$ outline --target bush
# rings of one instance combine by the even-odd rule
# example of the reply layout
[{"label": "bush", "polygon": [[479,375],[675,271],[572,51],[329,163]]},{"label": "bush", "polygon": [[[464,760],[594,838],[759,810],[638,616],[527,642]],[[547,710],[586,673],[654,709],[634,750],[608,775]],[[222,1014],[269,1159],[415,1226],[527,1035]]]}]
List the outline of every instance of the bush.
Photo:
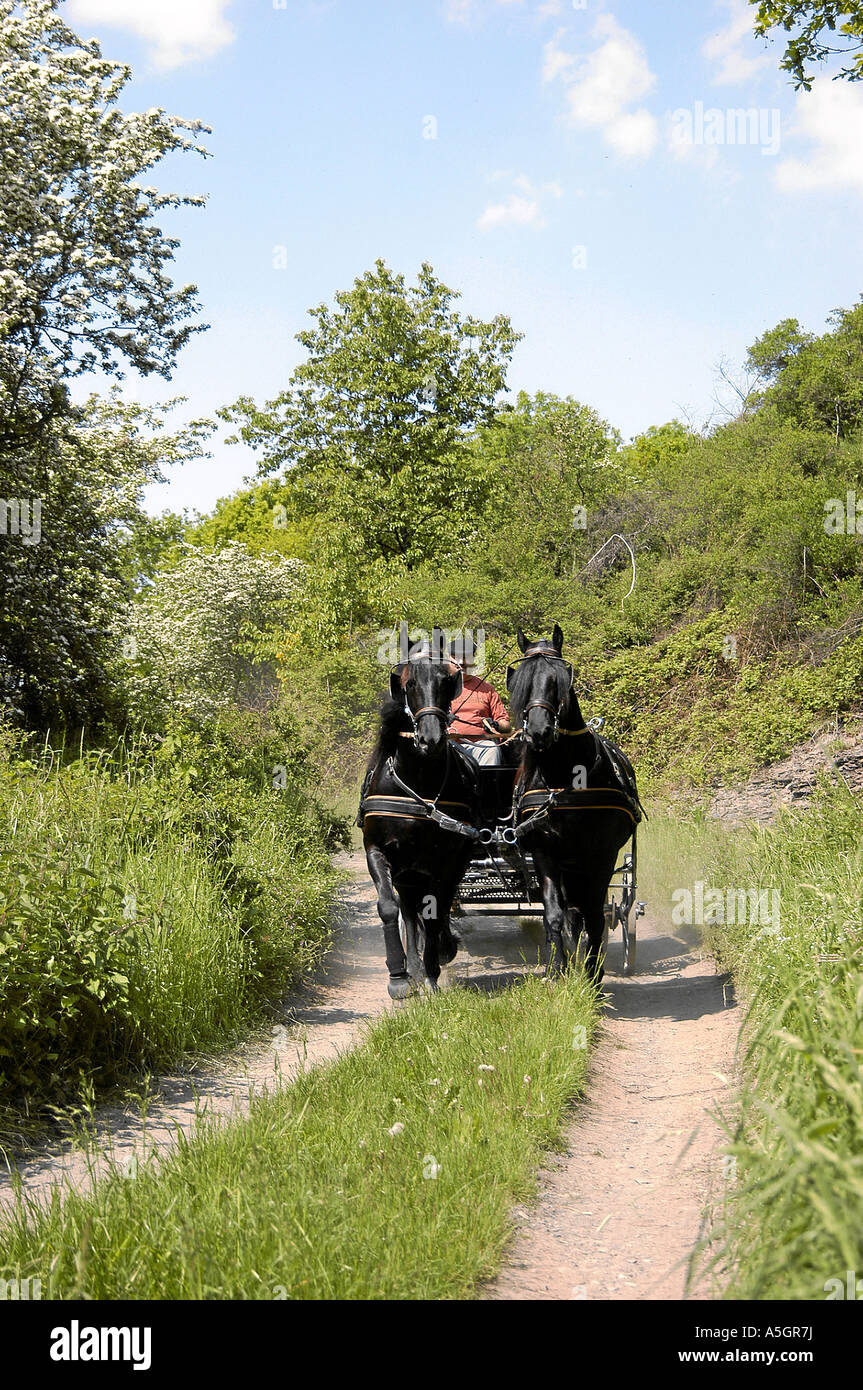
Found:
[{"label": "bush", "polygon": [[170,737],[71,756],[47,748],[27,758],[7,744],[0,770],[0,1107],[29,1110],[114,1081],[131,1068],[172,1066],[187,1050],[230,1042],[264,1007],[318,959],[329,938],[329,901],[333,880],[326,850],[346,842],[346,826],[325,812],[307,792],[302,758],[297,773],[280,735],[223,725],[176,728]]}]

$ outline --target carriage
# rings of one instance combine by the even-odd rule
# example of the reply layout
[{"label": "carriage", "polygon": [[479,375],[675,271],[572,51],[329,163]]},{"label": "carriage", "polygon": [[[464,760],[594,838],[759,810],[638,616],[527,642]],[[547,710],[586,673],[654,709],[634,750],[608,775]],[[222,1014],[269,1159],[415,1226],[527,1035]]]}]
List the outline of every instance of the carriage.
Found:
[{"label": "carriage", "polygon": [[[521,846],[513,820],[513,789],[516,767],[479,767],[481,799],[479,837],[474,854],[459,886],[459,902],[464,913],[470,915],[511,916],[521,918],[543,916],[542,894],[531,854]],[[645,913],[646,903],[637,900],[637,830],[634,826],[629,848],[622,853],[610,884],[606,901],[603,953],[608,959],[609,934],[620,926],[622,945],[621,973],[625,976],[634,974],[637,948],[637,920]],[[604,721],[597,719],[589,722],[598,731]],[[569,940],[568,949],[576,951],[579,943]]]}]

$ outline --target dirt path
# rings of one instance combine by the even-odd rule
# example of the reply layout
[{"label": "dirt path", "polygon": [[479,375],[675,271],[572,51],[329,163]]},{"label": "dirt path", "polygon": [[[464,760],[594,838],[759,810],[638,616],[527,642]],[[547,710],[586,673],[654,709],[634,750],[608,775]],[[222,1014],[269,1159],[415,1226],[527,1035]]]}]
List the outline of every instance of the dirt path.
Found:
[{"label": "dirt path", "polygon": [[[539,1200],[515,1214],[519,1228],[505,1272],[484,1294],[494,1299],[681,1298],[684,1263],[697,1237],[705,1199],[723,1179],[716,1132],[704,1113],[728,1089],[738,1022],[711,960],[699,952],[694,932],[665,935],[646,919],[640,924],[639,973],[627,981],[617,976],[621,944],[612,937],[606,982],[612,1003],[592,1065],[589,1099],[580,1106],[569,1131],[567,1153],[553,1160],[541,1178]],[[218,1062],[202,1062],[189,1072],[162,1078],[144,1119],[131,1109],[105,1105],[95,1115],[94,1158],[69,1145],[55,1142],[20,1166],[26,1192],[44,1197],[58,1184],[84,1188],[113,1161],[127,1171],[153,1149],[164,1155],[206,1115],[228,1119],[246,1114],[251,1096],[283,1085],[302,1068],[333,1057],[362,1040],[365,1023],[389,1006],[380,927],[362,854],[341,860],[353,877],[343,888],[335,946],[318,978],[286,1003],[270,1033]],[[463,944],[446,982],[465,980],[493,989],[537,967],[543,932],[539,922],[465,916],[455,922]],[[8,1174],[0,1174],[0,1209],[13,1198]]]},{"label": "dirt path", "polygon": [[[694,929],[676,928],[671,935],[646,916],[639,925],[638,974],[627,979],[619,976],[620,944],[612,938],[605,982],[611,1002],[592,1061],[588,1093],[566,1135],[566,1153],[553,1158],[541,1176],[539,1200],[515,1212],[518,1227],[504,1272],[485,1292],[485,1298],[517,1300],[604,1299],[674,1300],[684,1298],[686,1263],[702,1229],[705,1206],[718,1197],[725,1179],[721,1132],[707,1114],[729,1096],[740,1019],[730,986],[699,948]],[[689,1291],[689,1298],[709,1299],[714,1293],[703,1280]]]}]

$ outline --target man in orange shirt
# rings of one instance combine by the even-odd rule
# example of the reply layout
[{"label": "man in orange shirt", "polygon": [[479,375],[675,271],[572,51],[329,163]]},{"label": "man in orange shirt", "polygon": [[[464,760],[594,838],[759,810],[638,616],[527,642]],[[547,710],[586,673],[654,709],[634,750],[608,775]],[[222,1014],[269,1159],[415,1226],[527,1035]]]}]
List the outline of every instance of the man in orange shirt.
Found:
[{"label": "man in orange shirt", "polygon": [[474,673],[475,663],[472,640],[456,639],[450,643],[449,656],[463,671],[463,691],[452,704],[453,719],[449,729],[449,735],[457,740],[462,750],[483,766],[499,766],[502,760],[499,739],[509,734],[512,727],[503,702],[494,688]]}]

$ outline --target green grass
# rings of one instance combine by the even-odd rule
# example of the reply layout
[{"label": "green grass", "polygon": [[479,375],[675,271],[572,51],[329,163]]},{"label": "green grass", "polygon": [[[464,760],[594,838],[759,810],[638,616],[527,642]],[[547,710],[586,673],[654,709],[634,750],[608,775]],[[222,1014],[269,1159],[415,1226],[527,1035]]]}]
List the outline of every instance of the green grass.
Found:
[{"label": "green grass", "polygon": [[249,1118],[218,1130],[210,1128],[186,1143],[156,1171],[141,1169],[136,1178],[112,1177],[98,1183],[90,1196],[55,1196],[49,1209],[23,1204],[0,1236],[0,1277],[41,1277],[44,1298],[452,1300],[471,1296],[479,1281],[494,1274],[508,1237],[512,1204],[531,1195],[541,1154],[557,1143],[573,1097],[583,1088],[597,1009],[593,994],[580,974],[560,983],[535,979],[489,994],[467,989],[446,991],[396,1010],[372,1025],[364,1046],[305,1074],[281,1093],[254,1101]]},{"label": "green grass", "polygon": [[863,849],[861,798],[841,786],[822,792],[809,810],[784,813],[775,826],[727,838],[712,867],[712,882],[777,888],[782,896],[778,926],[713,926],[708,937],[722,965],[733,971],[747,1006],[743,1056],[743,1079],[738,1114],[730,1118],[728,1151],[736,1160],[721,1222],[707,1256],[726,1285],[726,1297],[757,1299],[823,1299],[828,1279],[844,1279],[846,1270],[863,1271]]},{"label": "green grass", "polygon": [[52,1105],[67,1106],[138,1071],[166,1069],[190,1052],[228,1046],[319,958],[330,940],[330,904],[334,882],[323,818],[300,786],[274,787],[264,769],[230,767],[223,751],[199,747],[166,752],[164,743],[157,751],[123,747],[59,759],[49,748],[29,759],[13,752],[0,757],[0,1149],[17,1146]]}]

